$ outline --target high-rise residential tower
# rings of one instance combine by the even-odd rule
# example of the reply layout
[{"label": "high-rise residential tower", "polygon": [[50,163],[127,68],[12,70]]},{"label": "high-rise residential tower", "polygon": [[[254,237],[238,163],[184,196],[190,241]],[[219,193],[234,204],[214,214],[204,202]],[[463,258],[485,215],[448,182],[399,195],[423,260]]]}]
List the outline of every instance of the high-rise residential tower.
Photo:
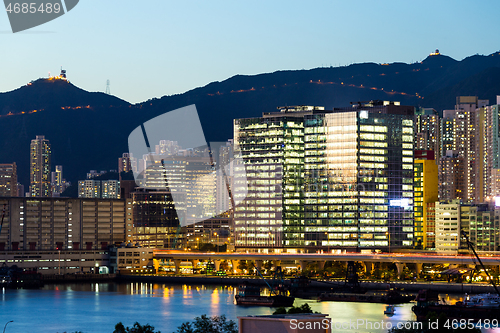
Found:
[{"label": "high-rise residential tower", "polygon": [[101,181],[99,180],[95,180],[89,179],[87,180],[83,180],[78,182],[78,197],[81,198],[101,198]]},{"label": "high-rise residential tower", "polygon": [[[447,200],[456,198],[469,203],[479,203],[484,201],[489,186],[485,180],[491,178],[491,172],[484,169],[489,152],[485,145],[489,145],[492,119],[488,120],[488,100],[481,100],[476,96],[457,96],[455,110],[444,110],[441,125],[441,157],[439,162],[440,168],[439,172],[440,192],[440,200]],[[449,179],[451,175],[445,164],[452,164],[457,166],[456,170],[460,170],[457,176],[461,181],[460,185]]]},{"label": "high-rise residential tower", "polygon": [[37,138],[31,141],[30,150],[30,195],[33,197],[47,197],[51,196],[51,147],[49,141],[43,136],[35,136]]},{"label": "high-rise residential tower", "polygon": [[495,105],[491,105],[485,106],[476,110],[477,115],[476,117],[477,123],[478,139],[477,143],[478,147],[477,159],[479,187],[478,192],[479,202],[491,201],[493,197],[498,196],[497,186],[495,183],[496,177],[500,168],[500,130],[499,126],[500,110],[500,96],[497,96],[497,100]]},{"label": "high-rise residential tower", "polygon": [[439,180],[438,191],[438,196],[439,200],[464,200],[466,191],[464,179],[464,157],[457,154],[456,151],[448,150],[445,155],[441,156],[438,166],[438,176]]},{"label": "high-rise residential tower", "polygon": [[463,176],[465,192],[463,196],[463,201],[474,203],[482,201],[481,188],[482,181],[480,175],[481,171],[480,164],[479,148],[481,140],[479,128],[479,116],[478,109],[488,105],[488,100],[480,100],[475,96],[458,96],[455,108],[454,150],[457,152],[458,156],[462,156],[464,161],[464,176]]},{"label": "high-rise residential tower", "polygon": [[131,159],[132,159],[129,153],[123,153],[121,158],[118,159],[118,171],[119,173],[124,172],[128,172],[132,171],[132,166]]},{"label": "high-rise residential tower", "polygon": [[17,171],[16,162],[8,164],[0,164],[0,197],[14,197],[18,196],[17,181]]},{"label": "high-rise residential tower", "polygon": [[54,170],[51,174],[51,187],[52,195],[55,196],[61,194],[65,189],[65,182],[63,179],[63,168],[60,164],[55,166],[55,172]]},{"label": "high-rise residential tower", "polygon": [[428,108],[419,108],[415,115],[415,140],[414,144],[416,150],[430,150],[434,151],[435,158],[439,161],[440,151],[440,145],[441,141],[440,136],[440,120],[438,112],[434,109]]}]

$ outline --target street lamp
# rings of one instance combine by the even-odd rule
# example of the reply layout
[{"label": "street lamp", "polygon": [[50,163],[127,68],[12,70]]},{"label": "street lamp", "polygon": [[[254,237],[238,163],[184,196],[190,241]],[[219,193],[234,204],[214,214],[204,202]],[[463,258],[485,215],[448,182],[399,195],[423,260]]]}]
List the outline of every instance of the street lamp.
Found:
[{"label": "street lamp", "polygon": [[219,252],[219,246],[218,242],[219,238],[218,237],[218,233],[216,232],[215,231],[214,235],[217,236],[217,252]]},{"label": "street lamp", "polygon": [[5,324],[4,328],[3,333],[5,333],[6,328],[9,322],[10,323],[14,321],[12,320],[10,321],[9,321]]},{"label": "street lamp", "polygon": [[325,232],[325,237],[327,245],[327,253],[329,253],[329,243],[328,234],[329,233]]}]

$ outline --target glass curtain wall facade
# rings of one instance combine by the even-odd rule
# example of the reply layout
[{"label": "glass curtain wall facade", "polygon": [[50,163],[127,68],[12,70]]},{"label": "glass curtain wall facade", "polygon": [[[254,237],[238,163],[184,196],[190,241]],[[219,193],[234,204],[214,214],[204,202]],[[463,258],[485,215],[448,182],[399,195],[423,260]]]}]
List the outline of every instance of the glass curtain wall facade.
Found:
[{"label": "glass curtain wall facade", "polygon": [[301,246],[311,247],[356,247],[358,243],[358,214],[357,175],[358,149],[357,145],[358,133],[357,127],[358,123],[356,112],[341,112],[343,113],[324,114],[308,117],[305,121],[305,229]]},{"label": "glass curtain wall facade", "polygon": [[[244,166],[235,166],[234,175],[234,196],[239,199],[240,194],[247,190],[246,198],[235,210],[234,218],[235,228],[235,246],[247,248],[283,248],[285,237],[288,241],[287,245],[299,246],[303,227],[303,195],[301,190],[303,177],[304,157],[304,141],[303,118],[299,116],[295,117],[285,112],[281,115],[277,113],[269,117],[235,120],[235,137],[236,149],[240,151],[244,162]],[[243,175],[242,170],[246,170],[246,187]]]},{"label": "glass curtain wall facade", "polygon": [[383,107],[364,110],[305,116],[305,225],[304,246],[325,249],[370,249],[411,247],[413,243],[413,116],[410,112],[390,113]]},{"label": "glass curtain wall facade", "polygon": [[245,200],[235,208],[235,248],[283,248],[288,252],[346,249],[350,251],[412,247],[414,230],[413,195],[413,107],[383,104],[364,108],[358,107],[328,111],[317,108],[307,112],[285,112],[279,117],[276,112],[260,118],[235,120],[235,143],[244,160],[244,167],[235,167],[234,184],[234,196],[238,199],[244,188],[244,179],[240,177],[241,171],[246,170],[246,182],[248,193]]},{"label": "glass curtain wall facade", "polygon": [[133,236],[134,242],[139,242],[141,246],[153,248],[164,248],[175,249],[182,248],[184,234],[182,234],[178,215],[175,208],[171,193],[166,191],[159,191],[139,189],[138,191],[132,193],[132,205],[134,226],[133,231]]}]

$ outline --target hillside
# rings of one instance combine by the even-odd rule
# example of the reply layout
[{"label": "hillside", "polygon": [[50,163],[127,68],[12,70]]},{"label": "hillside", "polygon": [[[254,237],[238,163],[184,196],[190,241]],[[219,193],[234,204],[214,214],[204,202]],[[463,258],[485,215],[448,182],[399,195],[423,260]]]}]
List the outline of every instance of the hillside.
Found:
[{"label": "hillside", "polygon": [[68,81],[55,78],[50,79],[39,79],[31,82],[24,86],[12,91],[4,93],[0,93],[0,115],[5,115],[9,113],[18,113],[18,112],[53,108],[87,106],[99,107],[120,106],[130,105],[128,103],[116,97],[99,92],[88,92],[75,86]]},{"label": "hillside", "polygon": [[455,96],[473,94],[493,102],[496,94],[500,94],[500,81],[495,79],[500,73],[500,54],[496,53],[488,56],[474,56],[458,61],[443,55],[430,56],[421,62],[410,64],[401,63],[383,64],[367,63],[341,67],[319,68],[307,70],[281,71],[250,76],[239,75],[176,95],[168,96],[133,105],[110,95],[87,92],[66,81],[39,80],[13,91],[0,94],[0,154],[0,163],[17,162],[20,182],[27,185],[29,169],[29,143],[37,135],[45,135],[52,145],[53,165],[63,165],[65,177],[71,181],[81,180],[90,169],[104,170],[117,169],[117,158],[127,150],[127,140],[129,133],[143,122],[163,113],[195,103],[208,141],[224,141],[233,136],[232,122],[236,118],[255,117],[284,105],[320,105],[330,108],[337,106],[348,106],[350,102],[376,99],[401,101],[402,104],[435,108],[439,110],[454,108]]}]

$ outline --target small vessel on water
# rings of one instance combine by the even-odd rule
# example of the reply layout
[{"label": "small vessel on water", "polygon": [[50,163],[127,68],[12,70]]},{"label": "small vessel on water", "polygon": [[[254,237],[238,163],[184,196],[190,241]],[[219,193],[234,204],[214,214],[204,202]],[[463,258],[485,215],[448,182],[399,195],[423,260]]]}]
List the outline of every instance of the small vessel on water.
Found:
[{"label": "small vessel on water", "polygon": [[9,287],[12,281],[10,276],[8,275],[2,275],[4,274],[0,275],[0,287]]},{"label": "small vessel on water", "polygon": [[293,306],[294,301],[294,297],[279,294],[266,296],[261,294],[259,286],[251,285],[247,283],[238,287],[238,293],[235,297],[236,303],[237,305],[256,306],[284,307],[289,307]]},{"label": "small vessel on water", "polygon": [[385,313],[386,315],[391,316],[395,314],[395,306],[393,305],[390,305],[386,306],[386,307],[384,311],[384,315]]},{"label": "small vessel on water", "polygon": [[487,293],[488,294],[468,295],[466,293],[466,296],[463,303],[465,307],[477,307],[490,308],[488,307],[495,308],[500,308],[500,296],[498,295]]},{"label": "small vessel on water", "polygon": [[258,273],[268,286],[271,294],[269,295],[261,295],[260,288],[259,286],[253,285],[248,282],[239,286],[237,295],[235,295],[235,300],[237,305],[256,306],[285,307],[289,307],[293,306],[295,298],[288,295],[288,290],[285,288],[283,276],[280,265],[278,266],[274,274],[271,284],[266,281],[259,270],[255,267]]},{"label": "small vessel on water", "polygon": [[44,282],[42,274],[34,270],[28,270],[17,267],[17,264],[9,267],[4,262],[0,268],[0,287],[13,288],[36,289],[42,287]]},{"label": "small vessel on water", "polygon": [[433,312],[439,314],[443,313],[449,319],[470,319],[474,320],[495,319],[500,320],[500,305],[491,302],[487,303],[483,301],[480,301],[486,299],[480,295],[470,296],[469,301],[457,302],[454,304],[445,304],[439,302],[438,293],[435,291],[425,290],[421,290],[416,298],[417,302],[417,305],[413,306],[412,309],[416,316],[418,321],[424,321],[429,313]]}]

